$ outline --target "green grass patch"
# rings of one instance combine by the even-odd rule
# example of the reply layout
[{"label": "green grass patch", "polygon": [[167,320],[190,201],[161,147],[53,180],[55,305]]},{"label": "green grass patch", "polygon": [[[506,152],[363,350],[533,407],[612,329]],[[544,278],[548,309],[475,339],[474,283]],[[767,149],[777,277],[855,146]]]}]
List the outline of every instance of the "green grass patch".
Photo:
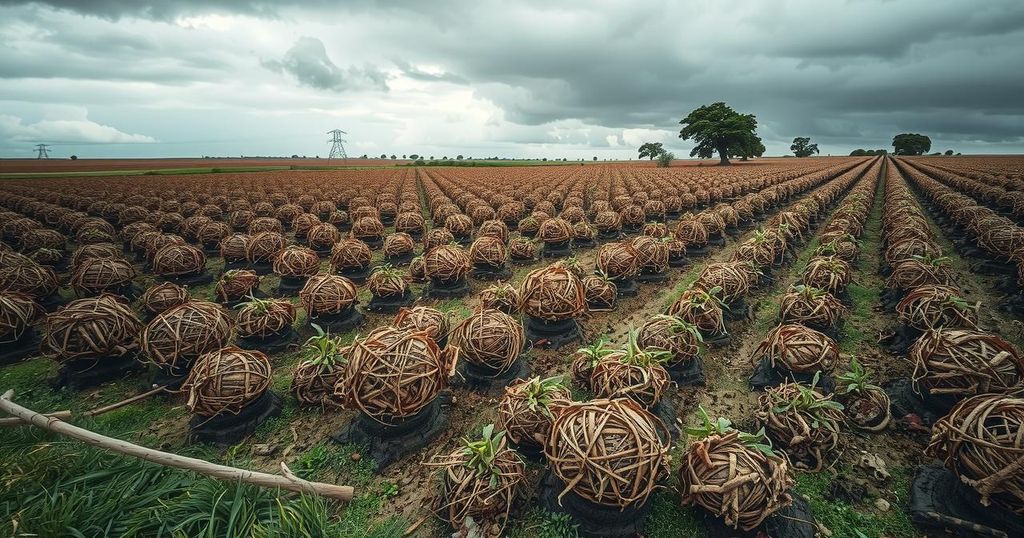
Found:
[{"label": "green grass patch", "polygon": [[876,538],[896,536],[915,536],[919,534],[914,527],[909,515],[910,473],[906,468],[891,469],[891,482],[886,486],[887,499],[891,504],[891,508],[885,512],[878,511],[868,503],[854,506],[841,501],[827,501],[825,496],[830,484],[838,479],[827,472],[811,473],[798,473],[795,490],[808,498],[817,521],[831,530],[833,536]]}]

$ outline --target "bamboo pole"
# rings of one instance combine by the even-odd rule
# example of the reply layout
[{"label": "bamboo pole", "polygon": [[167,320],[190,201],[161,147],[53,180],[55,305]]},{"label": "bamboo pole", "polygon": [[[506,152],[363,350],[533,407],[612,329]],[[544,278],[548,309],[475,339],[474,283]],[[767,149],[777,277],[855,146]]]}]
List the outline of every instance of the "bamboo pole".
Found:
[{"label": "bamboo pole", "polygon": [[[0,418],[0,427],[7,427],[29,425],[31,424],[18,417],[12,417],[10,418]],[[61,420],[66,420],[72,416],[72,412],[69,410],[65,410],[46,414],[42,416],[59,418]]]},{"label": "bamboo pole", "polygon": [[12,388],[0,396],[0,410],[34,426],[75,439],[96,447],[161,465],[190,471],[221,480],[230,481],[238,481],[262,487],[274,488],[303,493],[310,493],[342,501],[349,501],[353,498],[354,492],[353,487],[307,481],[293,474],[283,461],[279,464],[283,475],[277,475],[241,469],[148,448],[122,440],[108,437],[67,423],[55,417],[48,417],[12,402],[14,392]]},{"label": "bamboo pole", "polygon": [[94,417],[120,408],[144,399],[164,391],[167,387],[160,385],[146,392],[135,395],[119,402],[91,410],[84,413],[85,416]]}]

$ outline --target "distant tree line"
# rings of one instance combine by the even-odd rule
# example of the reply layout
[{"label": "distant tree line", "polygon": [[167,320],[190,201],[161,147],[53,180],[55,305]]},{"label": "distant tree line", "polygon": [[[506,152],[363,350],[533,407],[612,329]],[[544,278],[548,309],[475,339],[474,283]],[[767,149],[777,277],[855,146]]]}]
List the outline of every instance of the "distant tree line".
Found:
[{"label": "distant tree line", "polygon": [[870,156],[885,155],[889,152],[885,149],[870,150],[860,149],[856,149],[850,153],[850,156]]}]

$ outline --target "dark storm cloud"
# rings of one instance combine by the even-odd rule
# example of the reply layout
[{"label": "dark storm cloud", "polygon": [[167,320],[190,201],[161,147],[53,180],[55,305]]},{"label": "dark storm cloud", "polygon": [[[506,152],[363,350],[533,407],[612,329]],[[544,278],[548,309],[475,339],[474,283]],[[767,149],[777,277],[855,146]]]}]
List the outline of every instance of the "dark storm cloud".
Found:
[{"label": "dark storm cloud", "polygon": [[[838,146],[884,147],[898,130],[929,131],[953,141],[1024,144],[1019,125],[1024,113],[1024,75],[1020,58],[1024,45],[1024,3],[1020,0],[858,0],[767,2],[736,2],[726,11],[664,0],[652,0],[641,9],[631,2],[525,0],[513,3],[481,0],[379,2],[374,0],[289,2],[263,0],[145,1],[0,0],[0,6],[32,4],[43,19],[55,10],[111,20],[136,19],[169,23],[184,17],[209,14],[244,15],[269,20],[319,37],[302,37],[285,52],[260,54],[264,68],[293,78],[304,86],[330,92],[388,89],[389,74],[427,84],[424,93],[456,91],[434,83],[461,85],[500,109],[504,132],[492,137],[523,144],[550,143],[605,145],[615,129],[633,128],[678,131],[678,119],[695,106],[720,100],[759,117],[762,136],[784,149],[795,135],[810,136]],[[107,78],[161,82],[206,78],[224,60],[211,54],[211,65],[203,65],[205,50],[183,43],[179,51],[168,50],[142,37],[92,31],[85,24],[79,35],[56,32],[44,38],[85,59],[42,67],[28,54],[0,49],[0,71],[4,77],[54,77],[56,71],[83,78],[103,77],[102,58],[137,61],[113,62]],[[570,133],[569,124],[592,130],[588,134]],[[160,68],[137,60],[150,56]],[[340,35],[325,33],[329,23]]]},{"label": "dark storm cloud", "polygon": [[342,91],[353,89],[372,89],[387,90],[387,75],[373,66],[340,68],[328,57],[326,49],[322,41],[316,38],[303,36],[299,38],[293,46],[286,52],[281,60],[266,60],[262,64],[270,70],[292,74],[302,84],[323,90]]}]

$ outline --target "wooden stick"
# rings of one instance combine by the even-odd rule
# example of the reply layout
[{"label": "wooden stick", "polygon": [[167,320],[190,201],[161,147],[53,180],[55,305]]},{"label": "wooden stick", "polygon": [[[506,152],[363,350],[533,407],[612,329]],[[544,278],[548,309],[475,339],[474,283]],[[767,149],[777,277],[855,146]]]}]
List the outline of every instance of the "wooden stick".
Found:
[{"label": "wooden stick", "polygon": [[119,402],[91,410],[84,413],[85,416],[94,417],[120,408],[149,397],[164,391],[167,388],[164,386],[158,386],[148,391],[135,395]]},{"label": "wooden stick", "polygon": [[354,497],[353,487],[309,481],[297,477],[282,463],[283,476],[241,469],[148,448],[122,440],[108,437],[67,423],[55,417],[48,417],[14,403],[11,399],[14,393],[13,389],[5,392],[0,398],[0,410],[21,420],[46,430],[66,436],[103,449],[162,465],[190,471],[221,480],[230,481],[238,481],[262,487],[274,488],[303,493],[310,493],[342,501],[349,501]]},{"label": "wooden stick", "polygon": [[[10,418],[4,418],[0,419],[0,427],[7,427],[28,425],[31,424],[17,417]],[[69,410],[65,410],[46,414],[45,417],[54,417],[62,420],[66,420],[72,416],[72,412]]]}]

